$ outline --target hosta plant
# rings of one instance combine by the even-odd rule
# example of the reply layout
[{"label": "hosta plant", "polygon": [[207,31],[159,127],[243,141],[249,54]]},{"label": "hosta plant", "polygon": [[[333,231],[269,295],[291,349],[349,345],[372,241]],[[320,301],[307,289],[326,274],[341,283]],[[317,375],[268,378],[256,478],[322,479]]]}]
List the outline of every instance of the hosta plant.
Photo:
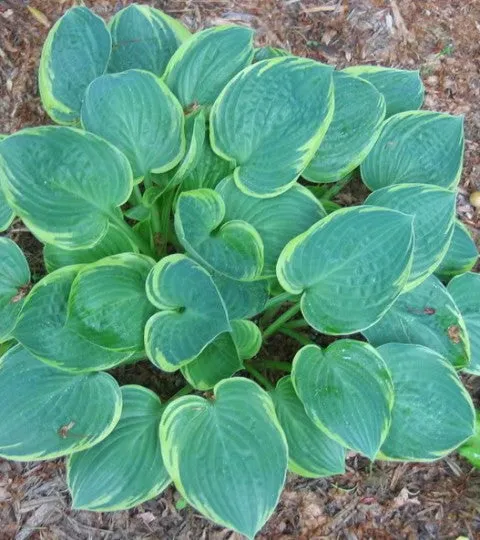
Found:
[{"label": "hosta plant", "polygon": [[[24,129],[0,141],[0,224],[3,231],[19,218],[43,244],[46,275],[32,284],[28,264],[19,247],[6,236],[0,238],[0,341],[4,352],[0,364],[0,455],[11,460],[39,460],[67,456],[67,478],[74,508],[103,511],[131,508],[156,496],[173,483],[187,502],[211,520],[252,538],[275,510],[288,471],[311,478],[342,474],[348,450],[378,460],[430,461],[441,458],[465,442],[474,432],[474,410],[457,372],[480,374],[480,277],[470,272],[477,258],[475,244],[455,216],[455,196],[463,159],[463,118],[422,110],[423,88],[418,73],[369,65],[338,69],[273,48],[255,48],[253,32],[247,27],[221,26],[191,34],[181,23],[148,6],[132,5],[116,13],[108,24],[85,7],[71,8],[52,28],[43,49],[39,70],[39,90],[45,110],[56,125]],[[119,385],[123,365],[151,361],[151,388],[158,388],[168,372],[179,393],[168,398],[136,384]],[[371,193],[352,207],[341,207],[330,200],[348,182],[360,178]],[[298,343],[296,355],[272,357],[271,339]]]}]

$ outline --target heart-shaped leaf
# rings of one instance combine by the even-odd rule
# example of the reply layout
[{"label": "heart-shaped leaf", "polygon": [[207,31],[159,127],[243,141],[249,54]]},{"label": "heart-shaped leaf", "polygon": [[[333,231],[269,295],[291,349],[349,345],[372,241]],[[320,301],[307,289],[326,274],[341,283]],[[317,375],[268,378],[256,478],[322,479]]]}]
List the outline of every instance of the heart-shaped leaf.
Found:
[{"label": "heart-shaped leaf", "polygon": [[386,104],[386,116],[389,117],[397,113],[415,110],[420,108],[424,99],[424,88],[421,80],[419,71],[398,69],[371,65],[365,65],[361,66],[353,66],[345,68],[342,72],[361,77],[375,86],[379,92],[383,94]]},{"label": "heart-shaped leaf", "polygon": [[240,190],[230,176],[217,185],[216,190],[221,196],[225,204],[225,220],[242,220],[253,226],[260,236],[263,242],[265,263],[262,275],[270,277],[275,276],[275,267],[279,256],[286,243],[306,230],[326,215],[322,206],[309,190],[298,184],[294,184],[289,190],[273,198],[263,199],[249,196]]},{"label": "heart-shaped leaf", "polygon": [[414,241],[413,264],[406,290],[414,288],[427,278],[438,266],[448,250],[453,233],[455,221],[455,214],[456,194],[452,191],[426,184],[401,184],[377,190],[366,199],[365,204],[369,205],[397,210],[414,217]]},{"label": "heart-shaped leaf", "polygon": [[253,321],[245,320],[235,320],[231,322],[232,330],[232,335],[240,357],[243,360],[250,359],[257,355],[262,345],[262,335],[260,330]]},{"label": "heart-shaped leaf", "polygon": [[86,92],[81,111],[81,120],[85,129],[102,137],[118,147],[127,157],[132,167],[134,178],[140,179],[150,172],[158,173],[172,169],[181,159],[185,151],[184,118],[181,106],[166,85],[157,77],[151,73],[139,70],[130,70],[122,73],[105,75],[98,78],[90,84]]},{"label": "heart-shaped leaf", "polygon": [[264,248],[262,240],[255,228],[247,222],[239,220],[225,220],[226,213],[225,204],[221,196],[213,190],[205,189],[201,189],[193,191],[185,192],[179,196],[175,215],[175,229],[180,242],[191,256],[199,260],[211,269],[228,277],[239,280],[250,281],[260,276],[263,266],[263,252]]},{"label": "heart-shaped leaf", "polygon": [[132,4],[117,12],[109,21],[109,27],[112,38],[112,51],[108,67],[108,72],[121,72],[131,69],[141,69],[152,72],[158,76],[162,76],[171,57],[180,45],[191,37],[190,32],[177,20],[169,16],[162,11],[147,5]]},{"label": "heart-shaped leaf", "polygon": [[382,446],[379,458],[406,461],[430,461],[442,458],[451,452],[474,433],[474,411],[471,399],[455,372],[452,366],[437,353],[419,345],[391,343],[382,346],[378,349],[392,376],[395,395],[390,430]]},{"label": "heart-shaped leaf", "polygon": [[44,262],[49,273],[55,270],[65,266],[81,264],[92,263],[111,255],[122,253],[138,252],[138,248],[126,235],[116,223],[110,223],[107,232],[103,238],[93,246],[88,248],[72,250],[70,249],[64,249],[52,244],[48,244],[44,246],[43,250]]},{"label": "heart-shaped leaf", "polygon": [[214,272],[212,278],[225,304],[229,319],[231,320],[249,318],[253,317],[263,310],[269,298],[269,284],[267,280],[260,280],[248,282],[235,280]]},{"label": "heart-shaped leaf", "polygon": [[458,184],[462,166],[464,145],[463,118],[430,111],[411,111],[394,115],[385,122],[381,133],[371,151],[361,165],[361,173],[363,181],[372,191],[395,184],[420,183],[436,185],[450,190]]},{"label": "heart-shaped leaf", "polygon": [[292,381],[296,392],[304,406],[307,414],[326,434],[344,446],[360,452],[373,460],[386,436],[390,425],[392,408],[394,397],[392,382],[389,372],[381,357],[374,348],[365,343],[353,340],[338,340],[324,350],[315,345],[306,345],[295,355],[292,371]]},{"label": "heart-shaped leaf", "polygon": [[302,312],[309,325],[321,332],[334,335],[354,333],[372,325],[385,313],[405,287],[408,281],[412,262],[413,238],[412,218],[396,211],[372,207],[359,207],[338,210],[320,221],[306,232],[289,242],[282,252],[277,265],[277,276],[282,288],[293,294],[302,294],[301,305]]},{"label": "heart-shaped leaf", "polygon": [[470,354],[469,340],[462,315],[448,291],[435,276],[431,276],[417,287],[409,292],[401,295],[383,317],[375,324],[362,332],[372,345],[377,346],[390,343],[411,343],[425,346],[439,353],[453,365],[459,369],[469,364]]},{"label": "heart-shaped leaf", "polygon": [[334,72],[333,77],[335,100],[335,105],[333,118],[325,136],[308,167],[303,171],[302,176],[313,182],[323,183],[336,181],[353,171],[366,157],[379,135],[385,115],[385,100],[372,84],[362,79],[340,72]]},{"label": "heart-shaped leaf", "polygon": [[164,77],[166,83],[177,97],[185,110],[198,106],[212,105],[224,87],[237,73],[250,64],[253,56],[253,31],[249,28],[231,25],[214,27],[198,32],[178,49],[169,62]]},{"label": "heart-shaped leaf", "polygon": [[69,458],[67,466],[67,481],[72,497],[72,506],[77,509],[105,512],[130,508],[155,497],[163,491],[171,481],[163,464],[158,433],[160,421],[165,407],[154,393],[140,386],[128,385],[120,388],[123,402],[120,420],[108,437],[94,447],[74,454]]},{"label": "heart-shaped leaf", "polygon": [[0,455],[5,458],[26,461],[52,459],[88,448],[98,443],[110,434],[120,418],[122,403],[120,390],[114,378],[105,373],[74,375],[47,365],[37,359],[21,346],[17,345],[8,351],[0,360],[0,407],[2,411],[0,418]]},{"label": "heart-shaped leaf", "polygon": [[[455,277],[448,285],[447,289],[461,313],[464,321],[470,343],[471,353],[471,362],[464,370],[475,375],[480,375],[480,274],[468,273]],[[458,339],[466,339],[463,326],[459,325]]]},{"label": "heart-shaped leaf", "polygon": [[149,301],[161,311],[150,318],[145,329],[145,345],[148,356],[153,363],[165,371],[174,371],[194,360],[218,335],[231,330],[224,303],[210,275],[199,265],[184,255],[177,254],[168,256],[160,260],[154,267],[147,278],[146,289]]},{"label": "heart-shaped leaf", "polygon": [[242,378],[235,378],[218,383],[214,389],[215,399],[211,401],[195,396],[187,396],[174,401],[167,407],[161,420],[160,435],[164,463],[177,488],[189,503],[209,518],[250,538],[262,527],[274,510],[284,483],[287,466],[287,447],[284,434],[278,423],[272,402],[268,394],[253,382]]},{"label": "heart-shaped leaf", "polygon": [[325,434],[310,418],[306,413],[303,405],[295,391],[290,376],[286,376],[278,381],[275,390],[270,392],[278,419],[287,439],[289,454],[289,470],[304,477],[316,478],[345,473],[345,448]]},{"label": "heart-shaped leaf", "polygon": [[30,272],[28,264],[22,251],[13,241],[5,237],[0,237],[0,343],[7,340],[15,326],[19,314],[24,302],[24,298],[28,292],[30,279]]},{"label": "heart-shaped leaf", "polygon": [[107,67],[111,51],[111,36],[103,20],[84,6],[71,8],[57,21],[50,31],[43,47],[39,70],[39,89],[44,109],[54,121],[60,124],[78,124],[80,116],[80,110],[85,91],[90,82],[104,73]]},{"label": "heart-shaped leaf", "polygon": [[136,352],[143,350],[145,324],[156,311],[148,299],[145,290],[146,279],[155,261],[143,255],[128,253],[124,253],[105,258],[83,267],[79,272],[72,284],[69,299],[66,326],[84,339],[110,350]]},{"label": "heart-shaped leaf", "polygon": [[235,373],[243,368],[243,364],[234,340],[231,333],[226,332],[216,337],[214,341],[207,346],[194,360],[181,368],[182,374],[193,387],[199,390],[204,391],[212,388],[219,382],[230,377]]},{"label": "heart-shaped leaf", "polygon": [[295,57],[284,57],[259,62],[241,72],[226,86],[212,108],[210,120],[211,126],[210,138],[214,151],[222,157],[235,162],[234,178],[239,188],[251,195],[259,197],[272,197],[287,190],[295,181],[311,160],[322,140],[332,119],[334,104],[333,97],[332,68],[307,59]]},{"label": "heart-shaped leaf", "polygon": [[46,126],[23,130],[5,139],[0,146],[0,183],[8,202],[29,228],[42,242],[68,249],[82,248],[92,246],[106,234],[110,220],[116,221],[120,219],[115,210],[129,199],[132,188],[132,172],[127,159],[118,149],[99,137],[72,128]]},{"label": "heart-shaped leaf", "polygon": [[449,248],[437,269],[436,267],[435,274],[441,279],[447,281],[456,275],[467,272],[474,267],[479,255],[476,245],[471,236],[467,228],[460,221],[456,221],[452,237]]},{"label": "heart-shaped leaf", "polygon": [[110,368],[127,360],[131,353],[111,351],[101,347],[83,338],[72,329],[67,326],[68,302],[72,283],[83,266],[69,266],[60,269],[46,276],[33,287],[25,302],[13,333],[14,337],[31,353],[43,361],[57,368],[75,373],[82,373]]}]

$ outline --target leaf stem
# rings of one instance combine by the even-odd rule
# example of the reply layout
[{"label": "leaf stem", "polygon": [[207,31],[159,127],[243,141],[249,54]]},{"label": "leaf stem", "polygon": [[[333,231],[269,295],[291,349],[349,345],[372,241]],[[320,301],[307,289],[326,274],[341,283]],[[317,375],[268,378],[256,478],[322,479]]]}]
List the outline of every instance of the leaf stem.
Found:
[{"label": "leaf stem", "polygon": [[[153,203],[151,207],[151,225],[153,236],[154,243],[153,241],[154,247],[156,244],[155,239],[156,235],[162,233],[161,226],[160,216],[158,207],[156,203]],[[153,186],[153,182],[152,180],[151,173],[147,173],[144,178],[144,184],[146,189]]]},{"label": "leaf stem", "polygon": [[265,339],[274,333],[289,320],[297,314],[300,310],[300,301],[292,306],[275,320],[271,325],[267,327],[263,334],[263,338]]},{"label": "leaf stem", "polygon": [[269,321],[273,319],[281,307],[282,304],[288,301],[292,301],[297,299],[299,295],[294,295],[290,293],[284,292],[268,300],[266,304],[264,309],[264,313],[259,320],[259,325],[262,327],[266,325]]},{"label": "leaf stem", "polygon": [[310,345],[315,344],[313,341],[304,335],[300,333],[290,329],[284,326],[279,329],[279,332],[292,338],[299,342],[302,345]]},{"label": "leaf stem", "polygon": [[273,390],[274,388],[273,384],[263,375],[257,370],[252,366],[249,364],[245,363],[245,369],[261,384],[268,390]]},{"label": "leaf stem", "polygon": [[291,329],[298,328],[302,328],[309,327],[309,325],[305,320],[304,318],[299,318],[301,319],[297,319],[289,321],[285,324],[285,326]]},{"label": "leaf stem", "polygon": [[291,371],[292,367],[291,363],[287,362],[277,361],[265,360],[261,360],[257,362],[260,368],[261,367],[265,369],[270,369],[289,372]]},{"label": "leaf stem", "polygon": [[192,386],[189,384],[187,384],[182,388],[169,399],[168,402],[170,402],[178,398],[189,394],[194,390]]},{"label": "leaf stem", "polygon": [[351,173],[345,177],[341,179],[337,182],[330,188],[324,192],[320,199],[320,200],[330,200],[336,195],[352,180],[354,175]]},{"label": "leaf stem", "polygon": [[161,237],[158,246],[158,252],[161,258],[166,252],[170,230],[170,221],[171,209],[176,190],[172,189],[163,194],[160,200],[160,208],[159,215],[160,227],[159,225]]},{"label": "leaf stem", "polygon": [[142,204],[142,195],[139,186],[135,184],[132,191],[129,201],[133,206],[140,205]]},{"label": "leaf stem", "polygon": [[109,215],[111,220],[117,225],[134,244],[138,246],[138,247],[142,253],[147,255],[153,257],[154,255],[148,243],[142,236],[135,231],[124,221],[123,217],[121,217],[114,212]]}]

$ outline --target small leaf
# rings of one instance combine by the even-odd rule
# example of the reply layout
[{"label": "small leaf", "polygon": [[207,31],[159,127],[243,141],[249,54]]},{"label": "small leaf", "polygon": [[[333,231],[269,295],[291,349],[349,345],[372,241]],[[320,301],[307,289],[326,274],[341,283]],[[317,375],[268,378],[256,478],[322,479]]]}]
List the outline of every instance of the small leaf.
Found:
[{"label": "small leaf", "polygon": [[211,277],[202,267],[184,255],[177,254],[164,257],[154,266],[147,279],[146,289],[149,301],[161,311],[150,318],[145,327],[145,345],[148,357],[156,365],[165,371],[175,371],[196,358],[218,335],[231,330],[225,306]]},{"label": "small leaf", "polygon": [[302,233],[326,215],[325,211],[320,203],[308,190],[299,184],[295,184],[287,191],[273,198],[263,199],[250,196],[239,190],[231,176],[220,182],[215,189],[221,196],[225,204],[225,220],[242,220],[253,226],[263,240],[265,264],[262,274],[264,278],[275,276],[275,267],[280,254],[285,245],[295,237]]},{"label": "small leaf", "polygon": [[73,128],[45,126],[25,129],[3,140],[0,146],[0,183],[9,204],[34,234],[43,242],[67,249],[87,248],[101,240],[106,233],[111,219],[116,216],[116,209],[127,201],[132,190],[132,171],[126,158],[118,149],[99,137]]},{"label": "small leaf", "polygon": [[111,350],[135,352],[142,351],[144,339],[143,335],[146,322],[155,313],[155,309],[148,300],[145,290],[146,279],[155,263],[153,259],[139,254],[124,253],[105,258],[83,267],[73,281],[69,297],[66,327],[70,329],[89,342]]},{"label": "small leaf", "polygon": [[115,223],[110,223],[107,232],[103,238],[93,246],[85,249],[64,249],[52,244],[45,245],[43,249],[43,253],[46,269],[50,272],[65,266],[89,263],[92,263],[111,255],[130,252],[138,252],[138,248]]},{"label": "small leaf", "polygon": [[85,91],[90,82],[104,73],[107,67],[111,51],[111,39],[110,34],[103,20],[84,6],[69,9],[55,24],[50,31],[42,49],[39,71],[39,89],[43,107],[51,118],[58,124],[78,124],[80,116],[80,110]]},{"label": "small leaf", "polygon": [[424,99],[424,88],[421,80],[419,71],[397,69],[380,66],[366,65],[362,66],[353,66],[345,68],[343,72],[360,77],[366,80],[375,86],[379,92],[383,94],[386,104],[386,114],[387,118],[398,113],[420,109]]},{"label": "small leaf", "polygon": [[0,237],[0,343],[7,341],[14,328],[29,288],[30,274],[28,263],[21,249],[11,240],[5,237]]},{"label": "small leaf", "polygon": [[253,317],[263,310],[269,298],[269,284],[267,280],[260,280],[247,282],[232,279],[217,273],[213,273],[212,278],[225,304],[229,319],[231,320],[249,318]]},{"label": "small leaf", "polygon": [[291,53],[285,49],[272,47],[266,46],[268,47],[264,47],[256,48],[255,51],[253,61],[255,63],[264,60],[280,57],[287,56],[291,56]]},{"label": "small leaf", "polygon": [[386,314],[375,324],[362,332],[368,340],[374,347],[390,343],[411,343],[425,346],[437,352],[457,368],[468,366],[470,355],[469,342],[464,320],[452,297],[447,290],[436,277],[431,276],[413,290],[400,296]]},{"label": "small leaf", "polygon": [[182,374],[189,383],[198,390],[205,391],[212,388],[219,382],[230,377],[235,373],[243,368],[243,364],[231,332],[226,332],[216,337],[194,360],[181,368]]},{"label": "small leaf", "polygon": [[395,395],[395,399],[392,411],[392,421],[388,435],[382,446],[379,458],[406,461],[430,461],[442,458],[451,452],[473,434],[474,410],[470,397],[450,364],[437,353],[425,347],[417,345],[392,343],[381,346],[378,350],[391,373]]},{"label": "small leaf", "polygon": [[399,211],[414,217],[414,241],[413,264],[406,290],[413,289],[428,277],[438,266],[448,250],[453,233],[455,221],[455,214],[456,194],[452,191],[426,184],[400,184],[377,190],[366,199],[365,204]]},{"label": "small leaf", "polygon": [[381,127],[385,116],[385,100],[372,84],[357,77],[351,76],[341,72],[334,72],[333,77],[335,100],[334,116],[324,138],[310,163],[301,176],[313,182],[325,183],[337,181],[358,167],[368,154],[380,134]]},{"label": "small leaf", "polygon": [[345,473],[345,450],[340,444],[329,437],[320,429],[314,423],[305,412],[305,408],[295,392],[290,375],[278,380],[275,390],[270,392],[279,422],[286,436],[289,450],[289,470],[304,477],[316,478]]},{"label": "small leaf", "polygon": [[277,276],[282,288],[293,294],[302,294],[301,303],[302,312],[309,325],[321,332],[334,335],[353,333],[369,327],[382,317],[403,290],[408,280],[412,263],[413,241],[412,218],[397,211],[371,207],[354,207],[336,211],[321,220],[307,231],[289,242],[281,253],[277,266]]},{"label": "small leaf", "polygon": [[159,78],[149,72],[138,70],[131,70],[122,73],[105,75],[98,78],[90,84],[86,92],[81,112],[82,125],[85,129],[102,137],[118,147],[127,157],[132,167],[134,177],[138,181],[151,171],[157,173],[172,169],[180,161],[185,151],[184,121],[183,112],[180,105],[168,88]]},{"label": "small leaf", "polygon": [[457,185],[460,177],[464,150],[463,117],[452,116],[430,111],[411,111],[394,115],[385,122],[380,136],[365,160],[361,165],[361,174],[364,182],[372,191],[396,184],[429,184],[451,189]]},{"label": "small leaf", "polygon": [[110,351],[95,344],[83,338],[66,325],[67,319],[68,301],[72,283],[83,266],[67,266],[56,271],[43,278],[33,287],[24,304],[16,326],[13,335],[28,351],[44,362],[57,368],[75,373],[83,373],[111,368],[122,363],[130,358],[131,353]]},{"label": "small leaf", "polygon": [[253,56],[253,31],[249,28],[231,25],[211,28],[198,32],[178,49],[169,62],[164,77],[166,83],[179,100],[185,110],[195,106],[212,105],[224,87],[237,73],[250,64]]},{"label": "small leaf", "polygon": [[0,408],[2,412],[0,419],[0,454],[3,458],[27,461],[51,459],[70,454],[94,446],[110,434],[120,418],[122,403],[120,390],[114,378],[105,373],[74,375],[47,365],[37,359],[21,346],[17,345],[6,353],[0,360]]},{"label": "small leaf", "polygon": [[189,31],[177,20],[169,16],[162,11],[147,5],[132,4],[117,12],[110,20],[108,24],[112,38],[112,52],[108,66],[108,72],[122,72],[131,69],[141,69],[152,72],[158,76],[162,76],[170,59],[179,46],[191,37]]},{"label": "small leaf", "polygon": [[476,416],[475,427],[475,431],[474,435],[470,438],[459,448],[458,453],[462,456],[470,461],[475,468],[480,468],[480,414],[477,410]]},{"label": "small leaf", "polygon": [[251,359],[259,353],[262,343],[262,335],[260,329],[252,321],[246,320],[235,320],[231,322],[233,338],[240,357],[243,360]]},{"label": "small leaf", "polygon": [[[146,220],[150,218],[151,212],[150,208],[149,208],[143,204],[139,204],[130,208],[124,212],[125,217],[137,221],[142,221]],[[147,189],[153,189],[152,187]]]},{"label": "small leaf", "polygon": [[307,59],[295,57],[285,57],[259,62],[242,71],[226,86],[212,108],[210,119],[211,130],[210,137],[213,150],[222,157],[235,163],[234,179],[239,188],[246,193],[258,197],[273,197],[287,190],[296,180],[311,160],[326,132],[333,115],[333,97],[332,68]]},{"label": "small leaf", "polygon": [[474,267],[479,255],[477,248],[467,228],[461,222],[457,220],[455,224],[451,242],[448,250],[437,269],[436,267],[435,274],[441,279],[446,281],[455,276],[469,271]]},{"label": "small leaf", "polygon": [[[452,297],[462,316],[465,323],[466,329],[470,344],[471,352],[471,362],[464,370],[475,375],[480,375],[480,274],[468,273],[455,277],[448,285],[447,289]],[[463,332],[460,332],[460,339],[466,339],[463,326],[462,328]]]},{"label": "small leaf", "polygon": [[263,266],[263,242],[255,228],[243,220],[225,220],[225,204],[221,196],[213,190],[205,189],[200,189],[194,191],[184,192],[179,196],[175,215],[175,229],[180,242],[191,256],[197,259],[211,269],[233,279],[250,281],[260,276]]},{"label": "small leaf", "polygon": [[128,509],[157,496],[167,487],[171,480],[163,464],[158,433],[160,420],[165,407],[154,393],[140,386],[128,385],[121,387],[123,405],[120,419],[109,436],[94,447],[72,455],[67,464],[67,480],[69,489],[72,495],[72,508],[101,512]]},{"label": "small leaf", "polygon": [[284,434],[277,421],[271,399],[258,385],[246,379],[236,378],[218,383],[214,389],[215,399],[211,401],[195,396],[187,396],[174,401],[167,407],[161,421],[160,434],[163,456],[166,467],[176,486],[189,504],[217,523],[235,530],[249,538],[253,538],[270,516],[278,501],[285,479],[287,464],[287,447]]},{"label": "small leaf", "polygon": [[306,412],[313,422],[330,437],[346,447],[360,452],[373,460],[386,436],[390,425],[394,396],[392,382],[389,372],[380,355],[370,346],[361,342],[347,339],[336,341],[325,350],[315,345],[306,345],[296,355],[293,362],[292,379],[295,390],[303,404]]}]

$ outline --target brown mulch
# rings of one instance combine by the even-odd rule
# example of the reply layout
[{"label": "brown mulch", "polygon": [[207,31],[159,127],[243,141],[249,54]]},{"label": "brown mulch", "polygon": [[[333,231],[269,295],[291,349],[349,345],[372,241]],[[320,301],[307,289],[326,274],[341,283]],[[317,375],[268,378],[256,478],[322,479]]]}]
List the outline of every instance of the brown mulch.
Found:
[{"label": "brown mulch", "polygon": [[[466,116],[466,142],[465,169],[458,199],[458,213],[476,237],[480,234],[480,219],[468,202],[468,194],[480,188],[480,5],[480,0],[249,0],[171,0],[148,2],[183,20],[193,31],[206,26],[228,23],[245,24],[257,29],[258,42],[286,47],[297,54],[340,66],[357,63],[374,63],[420,69],[426,86],[425,107]],[[431,464],[399,464],[377,463],[372,466],[363,458],[351,456],[346,475],[313,481],[290,476],[277,511],[258,537],[267,539],[368,538],[455,538],[461,535],[480,539],[480,474],[456,456]],[[70,510],[62,462],[14,463],[0,460],[0,539],[173,539],[234,539],[240,536],[212,525],[191,509],[176,510],[178,496],[172,487],[160,497],[128,512],[97,514]],[[41,47],[49,27],[74,2],[65,0],[0,0],[0,132],[9,133],[26,126],[47,123],[48,119],[41,109],[36,83],[36,72]],[[40,245],[17,222],[8,234],[24,247],[36,273],[42,273]],[[130,2],[111,0],[85,1],[105,18]],[[288,342],[273,342],[277,355],[286,354],[290,346]],[[348,192],[338,196],[339,203],[351,204],[357,194]],[[28,11],[27,5],[40,11]]]}]

